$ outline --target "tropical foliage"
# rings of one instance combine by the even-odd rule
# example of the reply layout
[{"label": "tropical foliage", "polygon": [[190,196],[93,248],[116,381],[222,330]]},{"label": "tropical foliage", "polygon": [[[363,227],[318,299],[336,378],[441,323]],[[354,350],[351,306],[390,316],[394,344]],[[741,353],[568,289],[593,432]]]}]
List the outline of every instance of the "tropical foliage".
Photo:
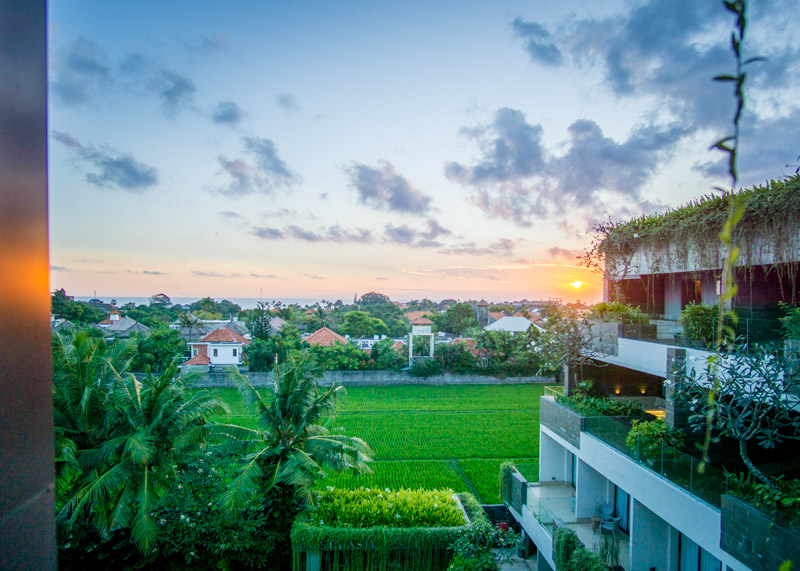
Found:
[{"label": "tropical foliage", "polygon": [[58,522],[69,532],[74,526],[90,522],[102,538],[108,538],[115,530],[128,529],[135,544],[144,553],[149,553],[159,540],[159,530],[152,513],[158,501],[170,487],[178,465],[197,449],[207,436],[206,416],[225,412],[222,403],[204,392],[187,393],[176,375],[178,369],[172,364],[159,375],[148,374],[141,381],[128,372],[130,361],[124,359],[124,347],[116,344],[109,348],[104,342],[79,333],[70,339],[56,338],[54,356],[54,417],[56,448]]},{"label": "tropical foliage", "polygon": [[239,375],[234,378],[245,405],[257,416],[255,426],[250,428],[229,424],[215,426],[215,433],[226,438],[226,446],[245,452],[242,466],[223,498],[227,509],[234,511],[243,507],[254,493],[276,487],[289,487],[305,502],[313,505],[315,499],[313,488],[316,482],[326,474],[326,470],[342,470],[367,471],[372,451],[361,439],[333,433],[330,429],[337,396],[343,389],[337,385],[323,390],[316,381],[319,371],[306,354],[292,355],[276,368],[274,394],[270,400],[265,400],[244,376]]}]

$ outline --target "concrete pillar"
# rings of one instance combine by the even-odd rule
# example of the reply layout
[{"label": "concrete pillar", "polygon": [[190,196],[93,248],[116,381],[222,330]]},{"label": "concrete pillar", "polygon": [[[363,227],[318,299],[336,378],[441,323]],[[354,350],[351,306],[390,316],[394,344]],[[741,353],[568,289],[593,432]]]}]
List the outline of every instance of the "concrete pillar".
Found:
[{"label": "concrete pillar", "polygon": [[413,334],[409,334],[409,351],[408,364],[409,368],[412,364],[413,352],[413,338],[414,338]]},{"label": "concrete pillar", "polygon": [[686,350],[681,348],[669,347],[667,350],[667,376],[665,386],[665,397],[666,401],[665,414],[665,420],[667,424],[675,428],[684,428],[688,427],[689,408],[675,402],[675,397],[680,387],[680,383],[686,372]]},{"label": "concrete pillar", "polygon": [[632,498],[632,509],[630,527],[630,571],[648,571],[652,569],[659,571],[668,571],[668,566],[670,546],[670,526],[662,519],[639,502]]},{"label": "concrete pillar", "polygon": [[540,443],[539,482],[560,481],[565,481],[567,473],[566,469],[567,463],[568,451],[558,444],[551,438],[545,434],[540,434]]},{"label": "concrete pillar", "polygon": [[577,518],[591,518],[604,505],[608,503],[608,480],[598,472],[582,461],[578,460],[578,466],[576,504],[575,514]]},{"label": "concrete pillar", "polygon": [[431,333],[430,337],[429,354],[432,359],[434,356],[434,335],[432,334]]}]

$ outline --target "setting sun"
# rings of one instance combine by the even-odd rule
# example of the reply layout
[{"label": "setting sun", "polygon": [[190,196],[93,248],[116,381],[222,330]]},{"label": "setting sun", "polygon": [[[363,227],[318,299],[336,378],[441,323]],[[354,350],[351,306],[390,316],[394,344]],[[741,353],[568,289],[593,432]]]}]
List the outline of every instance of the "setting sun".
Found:
[{"label": "setting sun", "polygon": [[576,281],[570,284],[570,285],[576,289],[579,289],[585,282],[580,281]]}]

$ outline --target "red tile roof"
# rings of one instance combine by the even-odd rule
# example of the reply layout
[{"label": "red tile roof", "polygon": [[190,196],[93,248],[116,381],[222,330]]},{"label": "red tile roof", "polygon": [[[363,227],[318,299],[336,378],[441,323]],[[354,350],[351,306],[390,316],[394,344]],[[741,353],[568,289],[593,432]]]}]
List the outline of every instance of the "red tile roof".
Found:
[{"label": "red tile roof", "polygon": [[477,358],[484,356],[481,350],[477,349],[477,341],[472,338],[453,338],[448,344],[461,344],[465,345],[472,355]]},{"label": "red tile roof", "polygon": [[411,311],[404,314],[407,319],[412,322],[416,319],[427,315],[428,316],[432,315],[435,312],[427,311]]},{"label": "red tile roof", "polygon": [[311,345],[331,346],[335,343],[347,344],[348,340],[342,336],[325,326],[311,334],[305,341]]},{"label": "red tile roof", "polygon": [[392,349],[398,352],[407,350],[407,347],[405,343],[401,341],[397,341],[392,345]]},{"label": "red tile roof", "polygon": [[206,355],[202,355],[198,354],[193,357],[184,363],[184,365],[210,365],[210,359]]},{"label": "red tile roof", "polygon": [[423,317],[418,317],[411,322],[412,325],[431,325],[434,323],[431,320]]},{"label": "red tile roof", "polygon": [[226,327],[222,327],[213,331],[204,337],[200,339],[200,342],[227,343],[235,343],[244,345],[248,343],[248,340],[239,334]]},{"label": "red tile roof", "polygon": [[489,312],[489,316],[494,320],[496,321],[504,317],[505,317],[509,316],[503,311],[498,311],[500,312]]}]

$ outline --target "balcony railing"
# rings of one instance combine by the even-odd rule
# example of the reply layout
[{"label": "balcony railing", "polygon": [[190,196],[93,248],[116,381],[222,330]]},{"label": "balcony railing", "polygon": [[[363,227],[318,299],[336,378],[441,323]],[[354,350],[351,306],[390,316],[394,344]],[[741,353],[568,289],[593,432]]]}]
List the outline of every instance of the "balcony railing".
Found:
[{"label": "balcony railing", "polygon": [[[618,324],[618,337],[680,347],[701,349],[706,348],[702,341],[686,338],[683,333],[682,327],[679,321],[659,319],[655,316],[651,316],[652,322],[648,324]],[[777,319],[740,318],[735,328],[735,333],[741,345],[747,345],[751,343],[765,344],[770,343],[780,344],[782,340],[782,325]],[[612,342],[613,333],[606,341],[607,344]]]},{"label": "balcony railing", "polygon": [[727,477],[723,472],[706,464],[702,472],[698,471],[701,461],[666,444],[646,445],[639,439],[631,447],[626,442],[630,426],[624,419],[608,417],[586,417],[583,431],[594,436],[648,469],[656,473],[714,507],[720,508],[722,495],[727,492]]}]

